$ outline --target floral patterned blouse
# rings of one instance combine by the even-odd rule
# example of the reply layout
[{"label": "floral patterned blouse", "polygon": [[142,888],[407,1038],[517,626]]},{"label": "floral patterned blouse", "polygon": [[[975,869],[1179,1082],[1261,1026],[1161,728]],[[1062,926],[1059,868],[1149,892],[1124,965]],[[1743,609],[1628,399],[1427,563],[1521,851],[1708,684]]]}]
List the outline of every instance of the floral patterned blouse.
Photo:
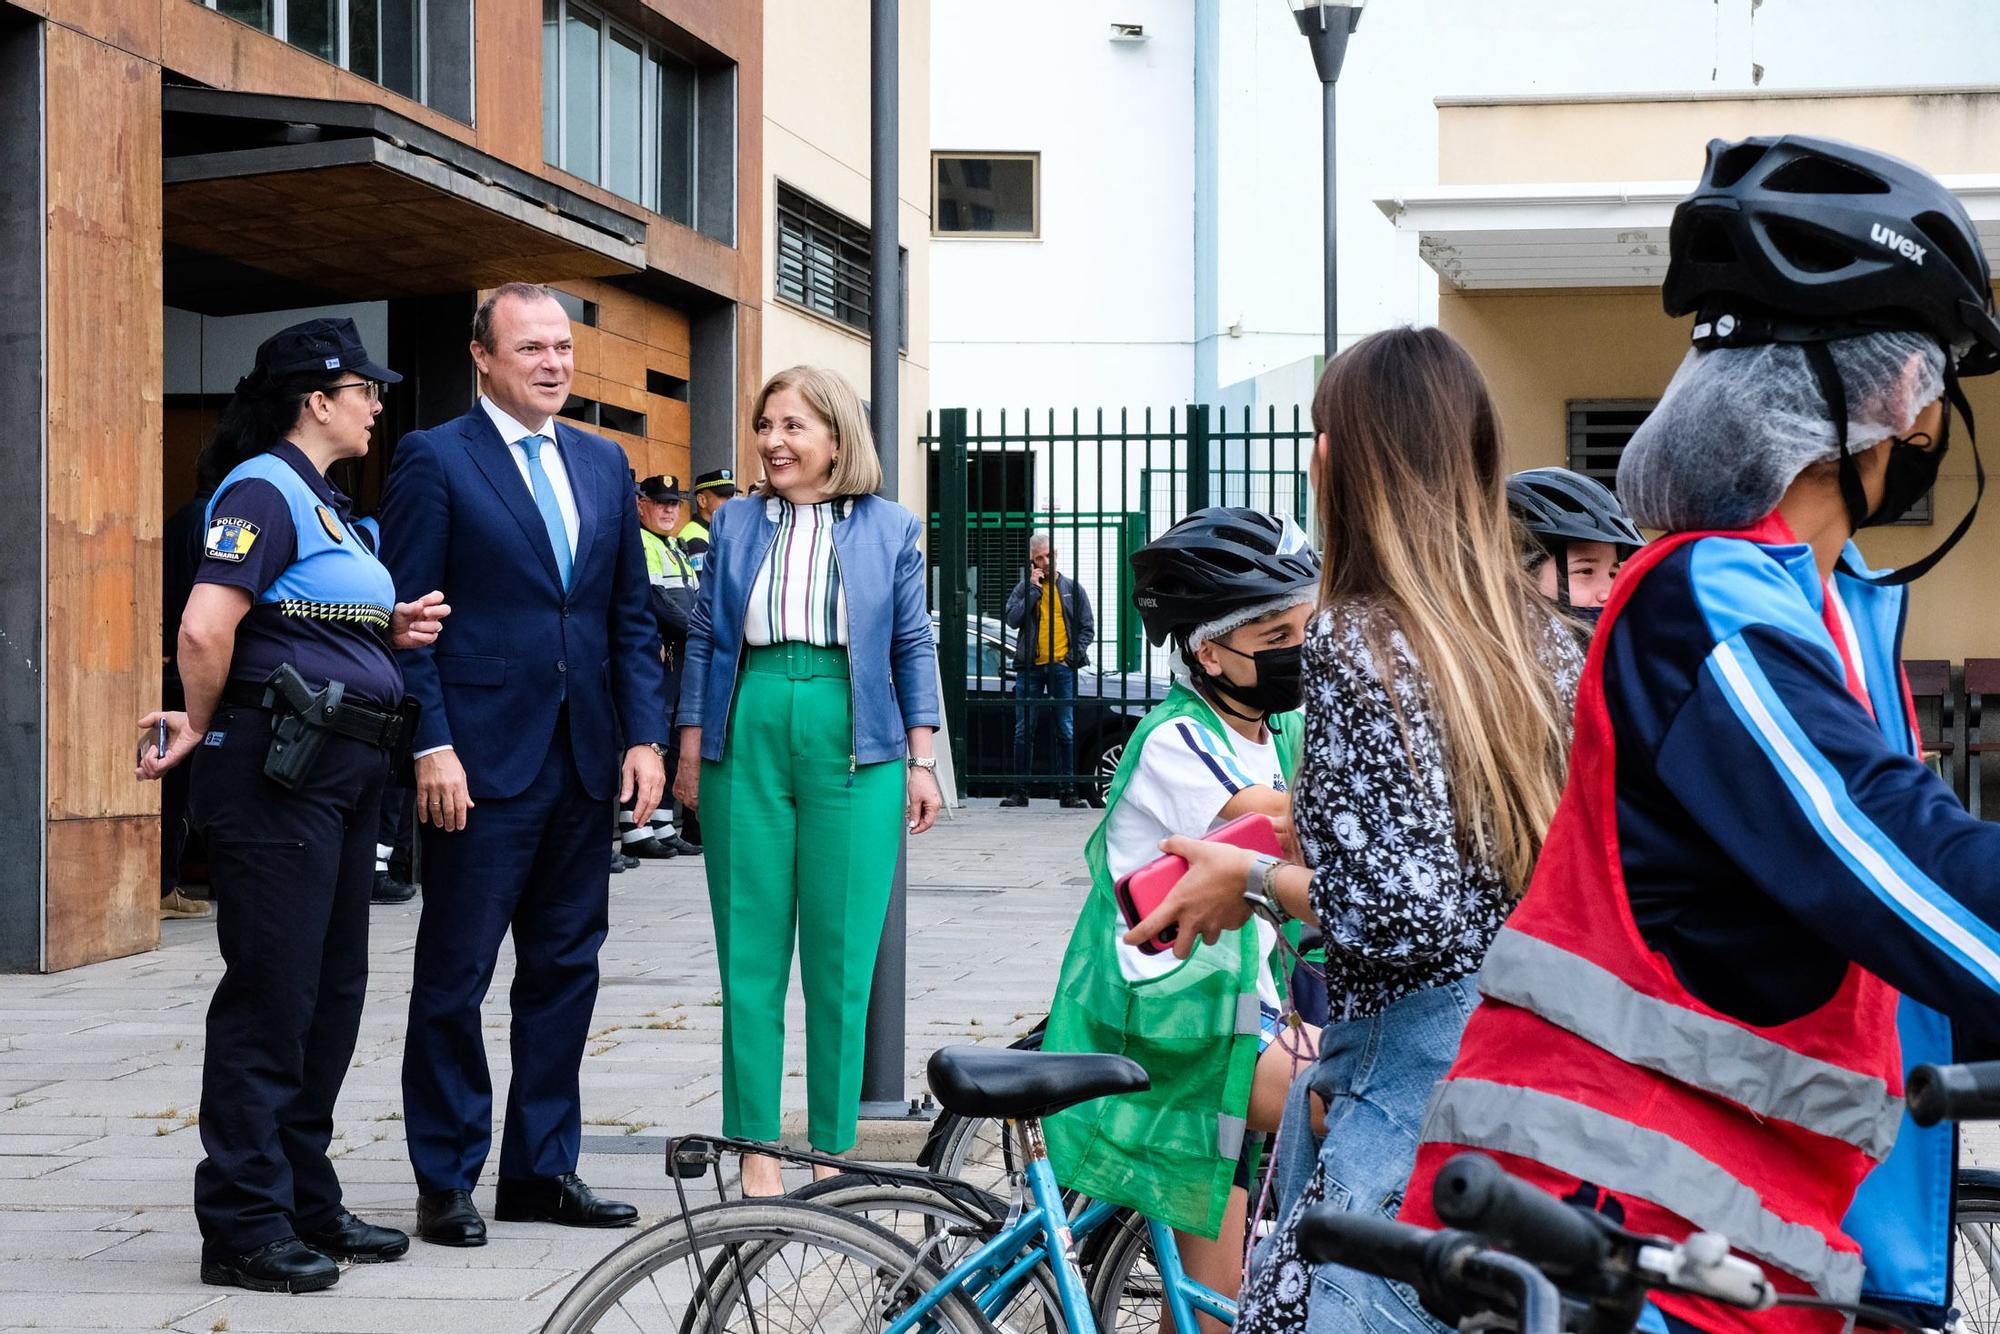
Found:
[{"label": "floral patterned blouse", "polygon": [[[1303,862],[1315,868],[1310,899],[1326,940],[1330,1024],[1371,1016],[1404,996],[1475,973],[1510,908],[1503,875],[1490,859],[1461,854],[1441,737],[1423,688],[1423,677],[1401,632],[1390,628],[1386,644],[1394,658],[1388,684],[1366,633],[1381,611],[1360,603],[1324,610],[1309,624],[1303,655],[1306,727],[1293,815]],[[1566,712],[1572,708],[1583,656],[1573,631],[1551,613],[1543,643],[1543,665],[1557,680]]]}]

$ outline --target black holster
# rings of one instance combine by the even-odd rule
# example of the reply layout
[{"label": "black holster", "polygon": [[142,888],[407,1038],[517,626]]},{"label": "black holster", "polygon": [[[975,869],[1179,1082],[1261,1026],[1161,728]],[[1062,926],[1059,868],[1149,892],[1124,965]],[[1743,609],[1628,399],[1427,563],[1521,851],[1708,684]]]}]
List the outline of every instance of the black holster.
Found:
[{"label": "black holster", "polygon": [[263,768],[265,776],[287,790],[297,790],[308,778],[324,745],[328,730],[316,720],[332,717],[345,690],[342,682],[330,681],[322,692],[313,693],[295,668],[286,663],[276,669],[266,683],[266,703],[273,713],[273,735]]}]

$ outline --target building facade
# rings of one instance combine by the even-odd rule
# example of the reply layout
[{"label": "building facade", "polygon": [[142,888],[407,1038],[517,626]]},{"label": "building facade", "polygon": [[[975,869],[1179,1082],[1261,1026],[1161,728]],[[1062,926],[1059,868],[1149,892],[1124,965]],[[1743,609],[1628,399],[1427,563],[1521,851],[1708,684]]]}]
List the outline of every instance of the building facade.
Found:
[{"label": "building facade", "polygon": [[[1,830],[11,851],[0,873],[0,970],[53,970],[150,948],[157,943],[158,791],[133,780],[134,721],[161,702],[161,532],[165,517],[194,496],[193,461],[261,338],[299,318],[346,313],[404,381],[387,400],[369,457],[335,479],[371,512],[400,434],[464,412],[479,388],[465,348],[479,295],[510,279],[548,282],[572,313],[578,374],[564,415],[621,443],[637,475],[754,466],[746,413],[767,359],[773,216],[765,148],[766,16],[757,0],[0,0],[0,165],[11,188],[0,198],[1,508],[15,540],[0,585]],[[865,222],[867,69],[865,4],[777,28],[783,61],[811,68],[811,42],[837,37],[843,63],[819,81],[825,106],[795,93],[796,123],[811,126],[832,105],[863,107],[858,150],[844,118],[841,170],[859,181],[808,182],[828,202]],[[905,140],[922,163],[925,30],[920,6],[904,48],[917,54],[904,106],[919,109]],[[854,367],[851,337],[824,354],[801,337],[783,351]],[[906,227],[919,257],[927,229],[920,205]]]}]

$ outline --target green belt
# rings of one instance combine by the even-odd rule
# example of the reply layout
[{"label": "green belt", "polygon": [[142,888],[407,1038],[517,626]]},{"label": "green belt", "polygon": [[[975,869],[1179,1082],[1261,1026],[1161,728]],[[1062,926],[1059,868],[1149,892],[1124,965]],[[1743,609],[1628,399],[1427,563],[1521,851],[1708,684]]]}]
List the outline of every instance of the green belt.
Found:
[{"label": "green belt", "polygon": [[824,648],[798,642],[788,642],[776,645],[747,647],[743,661],[743,670],[783,676],[796,680],[824,677],[848,678],[850,674],[849,658],[846,647]]}]

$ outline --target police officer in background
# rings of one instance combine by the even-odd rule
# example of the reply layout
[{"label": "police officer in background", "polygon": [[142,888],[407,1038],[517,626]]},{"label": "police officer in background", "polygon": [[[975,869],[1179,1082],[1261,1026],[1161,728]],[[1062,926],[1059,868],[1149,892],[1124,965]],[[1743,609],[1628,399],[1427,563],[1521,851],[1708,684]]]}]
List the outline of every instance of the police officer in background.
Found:
[{"label": "police officer in background", "polygon": [[138,778],[154,781],[193,756],[189,817],[208,837],[223,972],[207,1016],[200,1133],[207,1156],[195,1172],[195,1210],[203,1237],[201,1280],[260,1291],[309,1292],[335,1284],[341,1262],[397,1260],[410,1245],[404,1232],[365,1223],[343,1208],[340,1184],[327,1156],[334,1105],[355,1044],[366,984],[368,919],[378,804],[388,767],[408,728],[401,673],[391,650],[434,642],[449,611],[438,592],[398,605],[391,577],[351,518],[348,500],[325,477],[330,464],[366,454],[383,387],[402,378],[372,360],[349,319],[317,319],[279,331],[258,348],[254,369],[239,382],[202,463],[224,477],[207,509],[201,559],[181,621],[177,656],[187,707],[142,718]]},{"label": "police officer in background", "polygon": [[722,468],[699,474],[694,481],[694,500],[695,516],[679,532],[680,539],[690,555],[697,571],[701,569],[710,544],[710,525],[717,510],[738,493],[732,469]]},{"label": "police officer in background", "polygon": [[[667,720],[670,728],[679,702],[681,669],[699,578],[692,558],[675,531],[681,527],[684,498],[678,477],[659,474],[637,483],[637,507],[651,588],[653,609],[660,632],[666,677]],[[698,855],[701,850],[692,812],[681,810],[681,832],[677,833],[665,803],[656,811],[650,827],[633,827],[630,808],[621,811],[622,850],[636,857],[657,859],[681,855]],[[678,749],[670,746],[666,763],[669,791],[677,767]]]}]

